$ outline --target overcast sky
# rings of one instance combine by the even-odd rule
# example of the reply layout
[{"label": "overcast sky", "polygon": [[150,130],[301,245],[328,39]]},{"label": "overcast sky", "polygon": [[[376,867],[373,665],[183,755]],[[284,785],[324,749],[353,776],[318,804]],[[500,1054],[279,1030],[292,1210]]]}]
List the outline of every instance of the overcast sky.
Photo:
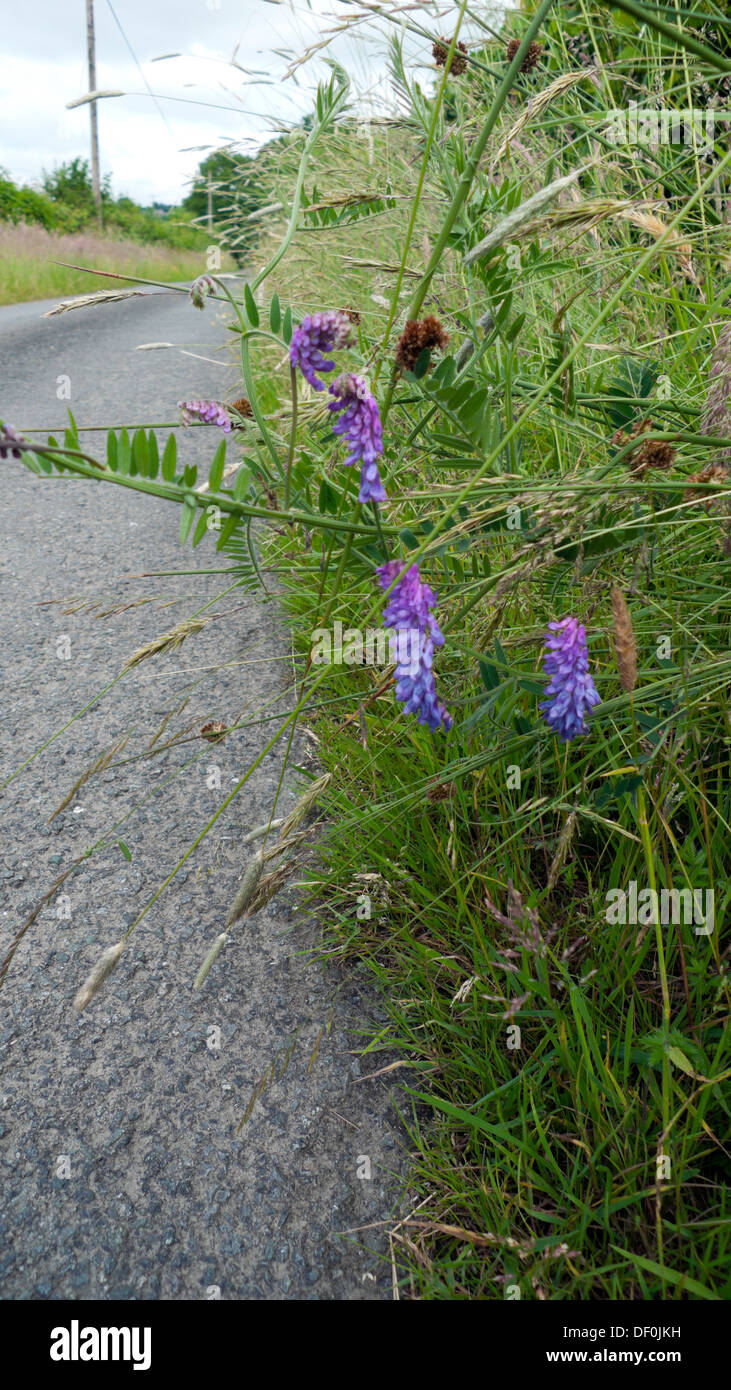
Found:
[{"label": "overcast sky", "polygon": [[[102,174],[111,174],[113,194],[126,194],[143,203],[178,201],[189,190],[191,175],[209,150],[234,139],[253,149],[273,132],[273,122],[295,120],[310,108],[312,88],[324,69],[313,61],[286,83],[282,80],[292,58],[326,36],[336,17],[351,16],[361,7],[343,0],[95,0],[97,89],[121,89],[130,95],[98,102]],[[0,165],[18,182],[34,183],[57,163],[89,153],[89,106],[66,111],[66,104],[88,91],[85,0],[1,0],[3,61],[0,65]],[[369,21],[354,35],[332,39],[328,51],[347,66],[358,91],[384,90],[384,29]],[[430,61],[429,44],[410,37],[407,42],[414,60]],[[432,32],[436,20],[411,9]],[[448,0],[438,0],[441,13],[454,12]],[[234,54],[246,73],[229,66]],[[145,80],[158,99],[157,103],[146,93]],[[168,53],[181,55],[154,62]],[[478,5],[485,13],[491,0]]]}]

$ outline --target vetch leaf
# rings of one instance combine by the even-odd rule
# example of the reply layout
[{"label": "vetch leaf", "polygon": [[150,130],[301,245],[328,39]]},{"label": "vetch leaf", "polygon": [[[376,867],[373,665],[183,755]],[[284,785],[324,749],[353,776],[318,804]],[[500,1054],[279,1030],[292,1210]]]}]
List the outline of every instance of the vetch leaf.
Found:
[{"label": "vetch leaf", "polygon": [[221,484],[224,470],[226,449],[226,440],[222,439],[217,448],[210,468],[209,477],[209,487],[211,492],[217,492]]}]

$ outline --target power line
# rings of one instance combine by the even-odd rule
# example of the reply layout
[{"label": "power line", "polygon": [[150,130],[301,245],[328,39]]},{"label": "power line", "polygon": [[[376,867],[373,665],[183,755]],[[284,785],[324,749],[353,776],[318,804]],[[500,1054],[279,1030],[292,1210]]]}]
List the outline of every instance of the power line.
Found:
[{"label": "power line", "polygon": [[171,138],[174,140],[174,136],[171,128],[155,94],[152,91],[132,46],[112,5],[111,0],[107,0],[108,6],[118,28],[150,96],[154,103],[162,119]]}]

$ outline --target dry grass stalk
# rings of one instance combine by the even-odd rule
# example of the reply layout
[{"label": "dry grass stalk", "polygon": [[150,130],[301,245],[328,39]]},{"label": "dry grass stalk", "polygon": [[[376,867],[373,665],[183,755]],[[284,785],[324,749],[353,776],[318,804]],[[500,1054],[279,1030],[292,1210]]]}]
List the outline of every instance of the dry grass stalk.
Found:
[{"label": "dry grass stalk", "polygon": [[554,888],[567,857],[570,849],[577,821],[577,812],[573,809],[567,816],[559,838],[558,844],[550,867],[547,888],[549,892]]},{"label": "dry grass stalk", "polygon": [[624,691],[629,692],[634,690],[637,680],[637,645],[630,614],[626,601],[622,592],[617,586],[613,586],[611,592],[612,614],[615,651],[621,686]]},{"label": "dry grass stalk", "polygon": [[216,939],[213,945],[204,959],[194,980],[193,989],[197,990],[201,988],[212,966],[226,943],[228,938],[226,933],[221,933]]},{"label": "dry grass stalk", "polygon": [[281,823],[280,840],[285,841],[298,826],[325,790],[331,779],[331,774],[326,774],[316,779],[299,799],[290,813]]},{"label": "dry grass stalk", "polygon": [[144,294],[145,291],[136,289],[126,290],[121,289],[102,291],[87,295],[78,296],[71,299],[62,301],[44,314],[45,318],[80,308],[93,307],[104,303],[117,301]]},{"label": "dry grass stalk", "polygon": [[96,773],[106,770],[115,755],[125,747],[129,738],[125,737],[110,748],[106,753],[102,754],[95,764],[84,772],[49,818],[48,825],[63,811],[83,785]]},{"label": "dry grass stalk", "polygon": [[116,966],[122,954],[125,944],[123,940],[105,950],[89,974],[74,1000],[74,1008],[80,1012],[86,1008]]},{"label": "dry grass stalk", "polygon": [[547,87],[532,96],[509,131],[493,158],[492,165],[496,165],[508,152],[512,143],[533,118],[539,116],[551,103],[555,98],[587,78],[592,78],[599,70],[593,66],[577,72],[561,74]]},{"label": "dry grass stalk", "polygon": [[174,628],[163,634],[135,652],[124,664],[123,671],[126,671],[146,659],[163,652],[171,651],[179,647],[186,638],[202,630],[213,618],[190,618],[180,623]]},{"label": "dry grass stalk", "polygon": [[240,888],[228,912],[225,924],[227,929],[240,917],[251,902],[256,892],[263,873],[264,861],[260,851],[252,859],[248,865]]}]

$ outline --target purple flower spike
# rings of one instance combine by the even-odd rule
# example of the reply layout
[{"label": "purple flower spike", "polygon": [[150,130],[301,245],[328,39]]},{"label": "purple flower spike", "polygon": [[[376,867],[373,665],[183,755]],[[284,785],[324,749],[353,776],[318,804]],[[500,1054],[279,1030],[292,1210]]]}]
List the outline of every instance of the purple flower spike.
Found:
[{"label": "purple flower spike", "polygon": [[225,408],[216,402],[208,401],[191,400],[189,401],[179,401],[178,406],[182,411],[182,423],[187,426],[197,419],[217,425],[227,434],[231,429],[231,420]]},{"label": "purple flower spike", "polygon": [[387,496],[381,480],[376,460],[383,451],[382,430],[378,406],[364,378],[352,373],[343,373],[328,389],[335,398],[328,406],[328,410],[342,417],[333,425],[333,432],[337,435],[344,435],[351,452],[345,462],[348,466],[358,461],[362,462],[359,498],[359,502],[384,501]]},{"label": "purple flower spike", "polygon": [[32,448],[27,441],[21,436],[9,425],[0,424],[0,459],[4,460],[8,454],[15,458],[20,458],[23,450]]},{"label": "purple flower spike", "polygon": [[324,384],[316,375],[317,370],[324,373],[334,370],[335,361],[325,359],[323,353],[348,346],[350,342],[351,324],[346,314],[340,311],[322,311],[305,317],[293,333],[290,348],[290,363],[293,369],[299,367],[308,382],[318,391],[324,389]]},{"label": "purple flower spike", "polygon": [[558,622],[551,622],[545,638],[548,651],[544,659],[544,670],[552,679],[543,692],[548,698],[539,705],[553,731],[564,743],[586,732],[586,716],[590,708],[601,702],[588,668],[588,654],[585,629],[574,617],[568,617]]},{"label": "purple flower spike", "polygon": [[383,615],[383,625],[411,635],[412,641],[418,633],[418,650],[409,662],[402,659],[404,654],[397,636],[398,662],[396,666],[396,698],[404,704],[406,713],[416,713],[420,723],[425,724],[432,730],[442,727],[448,731],[452,726],[452,717],[436,693],[432,667],[435,646],[443,646],[444,638],[435,619],[429,611],[438,601],[431,587],[421,581],[418,565],[407,567],[390,560],[376,571],[383,591],[389,588],[398,575],[402,576],[389,596]]}]

